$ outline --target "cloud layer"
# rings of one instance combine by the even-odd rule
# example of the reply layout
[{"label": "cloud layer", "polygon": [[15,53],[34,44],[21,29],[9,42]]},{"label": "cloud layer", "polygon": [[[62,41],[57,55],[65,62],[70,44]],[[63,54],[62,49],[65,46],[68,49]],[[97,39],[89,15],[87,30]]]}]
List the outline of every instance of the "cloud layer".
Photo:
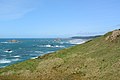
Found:
[{"label": "cloud layer", "polygon": [[26,14],[34,10],[35,6],[37,2],[36,1],[38,0],[0,0],[0,17],[1,21],[3,18],[3,20],[10,19],[17,19],[22,17]]}]

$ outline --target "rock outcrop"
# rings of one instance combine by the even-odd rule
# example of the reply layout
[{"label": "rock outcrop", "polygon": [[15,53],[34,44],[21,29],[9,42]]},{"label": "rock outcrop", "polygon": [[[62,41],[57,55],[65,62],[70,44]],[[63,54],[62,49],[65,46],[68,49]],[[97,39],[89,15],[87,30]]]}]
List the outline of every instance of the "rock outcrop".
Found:
[{"label": "rock outcrop", "polygon": [[118,37],[119,39],[120,35],[120,29],[116,30],[114,30],[111,35],[109,35],[104,39],[108,41],[108,40],[112,42],[112,41],[116,41]]},{"label": "rock outcrop", "polygon": [[19,42],[18,40],[9,40],[8,42],[14,43]]}]

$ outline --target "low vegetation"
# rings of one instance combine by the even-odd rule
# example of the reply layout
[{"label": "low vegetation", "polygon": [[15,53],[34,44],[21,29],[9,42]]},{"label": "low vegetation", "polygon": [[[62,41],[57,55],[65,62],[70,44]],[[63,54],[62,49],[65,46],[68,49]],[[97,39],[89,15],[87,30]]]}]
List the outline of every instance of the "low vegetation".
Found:
[{"label": "low vegetation", "polygon": [[108,33],[103,36],[96,38],[85,43],[84,44],[78,45],[68,48],[48,54],[41,56],[36,59],[28,60],[27,61],[16,64],[0,69],[0,80],[120,80],[120,30],[114,30],[116,31],[110,32]]}]

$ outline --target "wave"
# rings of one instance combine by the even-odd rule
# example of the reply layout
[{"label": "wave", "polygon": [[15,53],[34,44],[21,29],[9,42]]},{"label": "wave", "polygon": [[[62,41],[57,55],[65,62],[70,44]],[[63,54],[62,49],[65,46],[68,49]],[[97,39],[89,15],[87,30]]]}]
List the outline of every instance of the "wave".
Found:
[{"label": "wave", "polygon": [[17,42],[0,42],[1,43],[5,44],[12,43],[19,43]]},{"label": "wave", "polygon": [[7,64],[15,61],[19,61],[21,59],[17,58],[15,59],[9,59],[11,60],[6,59],[2,59],[0,60],[0,64],[6,64],[7,62]]},{"label": "wave", "polygon": [[15,59],[11,59],[11,61],[19,61],[21,59],[17,58]]},{"label": "wave", "polygon": [[39,57],[33,57],[30,59],[35,59]]},{"label": "wave", "polygon": [[60,44],[69,43],[68,41],[64,42],[60,42]]},{"label": "wave", "polygon": [[57,45],[53,47],[62,48],[66,46],[63,46],[59,45],[61,46]]},{"label": "wave", "polygon": [[48,51],[45,53],[52,53],[56,51],[54,51]]},{"label": "wave", "polygon": [[35,53],[43,53],[45,52],[39,51],[35,51]]},{"label": "wave", "polygon": [[1,59],[0,62],[2,64],[7,63],[11,63],[11,60],[3,59]]},{"label": "wave", "polygon": [[46,47],[52,47],[54,46],[48,45],[43,46]]},{"label": "wave", "polygon": [[11,56],[16,58],[21,57],[19,55],[17,56]]},{"label": "wave", "polygon": [[1,43],[10,43],[8,42],[0,42]]},{"label": "wave", "polygon": [[73,39],[68,42],[71,44],[82,44],[86,42],[87,41],[89,40],[81,39]]},{"label": "wave", "polygon": [[9,50],[3,52],[9,53],[12,53],[14,51],[7,51]]},{"label": "wave", "polygon": [[62,48],[66,46],[58,45],[51,45],[47,44],[49,45],[43,45],[38,47],[42,47],[53,48]]}]

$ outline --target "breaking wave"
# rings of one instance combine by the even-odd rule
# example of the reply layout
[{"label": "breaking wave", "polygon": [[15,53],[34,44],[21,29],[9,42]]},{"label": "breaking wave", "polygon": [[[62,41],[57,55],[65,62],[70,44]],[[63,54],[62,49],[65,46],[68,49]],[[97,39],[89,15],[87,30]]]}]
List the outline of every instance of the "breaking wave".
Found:
[{"label": "breaking wave", "polygon": [[69,41],[69,43],[74,44],[82,44],[86,42],[87,41],[89,40],[83,39],[73,39]]},{"label": "breaking wave", "polygon": [[4,64],[2,63],[11,63],[11,60],[3,59],[1,59],[0,62],[0,63]]},{"label": "breaking wave", "polygon": [[49,45],[41,45],[38,47],[42,47],[53,48],[64,48],[66,46],[58,45],[53,45],[47,44]]}]

